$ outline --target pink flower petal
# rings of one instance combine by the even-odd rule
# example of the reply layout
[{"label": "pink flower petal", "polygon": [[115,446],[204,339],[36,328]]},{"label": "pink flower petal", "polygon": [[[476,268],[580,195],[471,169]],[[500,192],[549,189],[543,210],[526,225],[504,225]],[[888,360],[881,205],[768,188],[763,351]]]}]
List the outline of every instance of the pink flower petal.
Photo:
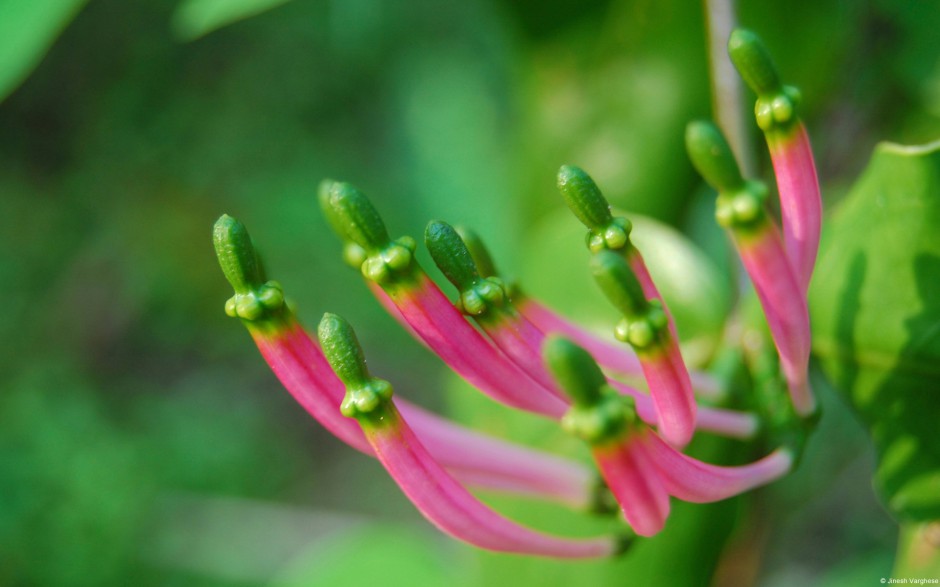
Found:
[{"label": "pink flower petal", "polygon": [[371,454],[371,450],[358,425],[341,414],[339,408],[345,393],[345,388],[335,375],[319,348],[299,324],[295,323],[288,328],[273,335],[252,331],[252,335],[262,355],[279,380],[299,404],[324,427],[339,439],[360,451]]},{"label": "pink flower petal", "polygon": [[[592,498],[593,475],[584,465],[474,432],[402,400],[398,400],[402,413],[414,422],[416,431],[429,445],[434,456],[460,479],[477,487],[524,494],[534,497],[556,501],[578,508],[586,507]],[[260,351],[278,378],[295,399],[319,422],[340,440],[367,454],[373,455],[371,447],[354,421],[341,415],[339,408],[346,390],[333,372],[318,346],[296,321],[292,326],[274,335],[253,331],[253,337]]]},{"label": "pink flower petal", "polygon": [[542,359],[541,349],[546,335],[520,314],[507,314],[500,315],[498,319],[489,319],[479,322],[480,326],[497,347],[531,378],[562,401],[568,404],[568,399],[551,376]]},{"label": "pink flower petal", "polygon": [[[696,429],[732,438],[749,439],[755,434],[758,428],[758,422],[756,416],[751,413],[709,407],[699,406],[696,415]],[[658,425],[658,416],[651,397],[647,394],[631,386],[619,381],[608,378],[608,382],[614,389],[623,394],[631,396],[634,400],[638,415],[646,423],[654,426]]]},{"label": "pink flower petal", "polygon": [[636,435],[631,435],[617,445],[598,447],[593,450],[594,457],[601,473],[621,507],[626,519],[636,533],[642,536],[653,536],[662,530],[670,511],[669,496],[659,477],[658,471],[639,447],[640,438]]},{"label": "pink flower petal", "polygon": [[560,418],[567,409],[567,404],[534,380],[485,339],[464,317],[432,281],[423,275],[416,286],[392,290],[389,295],[405,319],[426,344],[456,372],[473,385],[494,399],[507,405],[554,418]]},{"label": "pink flower petal", "polygon": [[780,199],[782,221],[787,253],[792,263],[801,291],[806,294],[817,256],[820,237],[822,210],[821,197],[812,150],[807,132],[802,122],[797,122],[794,132],[782,138],[769,140],[768,144],[776,177]]},{"label": "pink flower petal", "polygon": [[647,434],[643,440],[643,444],[660,475],[669,494],[687,502],[704,503],[722,500],[771,482],[786,474],[791,469],[793,462],[791,453],[785,449],[778,449],[766,457],[749,465],[728,467],[707,464],[679,452],[654,434]]},{"label": "pink flower petal", "polygon": [[582,539],[569,539],[548,535],[517,524],[498,514],[477,499],[436,463],[402,418],[388,405],[390,422],[374,427],[366,427],[366,434],[380,461],[406,495],[424,516],[439,529],[455,538],[485,549],[561,558],[589,558],[610,556],[617,551],[616,541],[610,537]]},{"label": "pink flower petal", "polygon": [[671,339],[670,344],[666,352],[647,357],[641,357],[641,362],[657,414],[660,432],[673,446],[684,447],[691,439],[695,430],[697,408],[692,393],[688,373],[678,354],[678,349]]}]

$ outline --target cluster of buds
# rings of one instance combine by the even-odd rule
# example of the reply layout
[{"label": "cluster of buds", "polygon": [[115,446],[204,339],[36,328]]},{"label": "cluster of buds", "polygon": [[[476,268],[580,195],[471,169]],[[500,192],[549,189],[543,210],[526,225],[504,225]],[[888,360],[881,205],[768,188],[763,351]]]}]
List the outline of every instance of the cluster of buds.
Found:
[{"label": "cluster of buds", "polygon": [[[770,416],[703,405],[721,386],[707,373],[688,369],[681,355],[675,323],[638,250],[631,241],[631,221],[615,215],[589,174],[574,166],[563,166],[558,175],[558,190],[573,213],[586,227],[591,270],[601,290],[624,317],[614,329],[621,346],[590,333],[500,278],[489,254],[475,233],[434,220],[427,227],[424,241],[437,267],[459,292],[453,303],[421,268],[415,257],[416,241],[408,236],[393,240],[372,203],[349,183],[325,180],[319,188],[319,207],[343,242],[343,259],[358,270],[379,302],[411,333],[465,380],[500,404],[546,417],[589,445],[594,463],[590,465],[481,434],[401,400],[387,381],[371,376],[351,325],[341,317],[326,313],[313,337],[298,322],[277,282],[268,281],[244,225],[226,215],[214,225],[214,242],[221,266],[236,292],[226,305],[227,314],[240,318],[281,383],[311,415],[340,440],[378,460],[423,515],[446,534],[484,549],[563,558],[605,557],[619,553],[638,536],[654,536],[666,525],[672,498],[699,503],[721,500],[779,479],[793,468],[802,450],[802,436],[817,409],[807,382],[809,331],[806,295],[819,240],[820,205],[814,165],[805,131],[796,114],[797,91],[781,85],[763,46],[751,32],[735,31],[729,44],[732,59],[758,95],[757,121],[766,134],[778,180],[784,238],[766,207],[767,189],[758,182],[744,180],[724,138],[712,123],[690,123],[686,143],[695,168],[718,190],[717,221],[728,230],[761,299],[790,392],[792,408]],[[507,519],[479,500],[469,489],[508,492],[598,514],[623,511],[622,531],[592,538],[569,538],[545,534]],[[742,439],[754,439],[762,428],[782,444],[763,458],[747,465],[723,466],[705,463],[682,453],[697,430]],[[647,389],[637,389],[623,381],[644,379]]]}]

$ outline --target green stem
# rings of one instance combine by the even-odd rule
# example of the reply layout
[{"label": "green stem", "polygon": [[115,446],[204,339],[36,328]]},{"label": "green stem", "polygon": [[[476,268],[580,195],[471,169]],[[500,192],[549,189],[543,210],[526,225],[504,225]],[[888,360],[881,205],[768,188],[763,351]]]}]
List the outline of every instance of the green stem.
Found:
[{"label": "green stem", "polygon": [[753,141],[747,129],[749,115],[744,103],[743,85],[728,55],[727,48],[727,41],[737,23],[735,8],[736,0],[704,0],[711,80],[713,115],[718,124],[729,138],[731,146],[746,175],[752,176],[756,174]]}]

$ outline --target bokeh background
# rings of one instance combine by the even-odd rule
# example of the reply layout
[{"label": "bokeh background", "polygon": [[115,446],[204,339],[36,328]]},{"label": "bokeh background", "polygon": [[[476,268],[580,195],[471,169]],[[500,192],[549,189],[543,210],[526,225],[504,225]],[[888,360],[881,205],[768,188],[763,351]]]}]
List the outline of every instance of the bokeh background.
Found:
[{"label": "bokeh background", "polygon": [[[420,235],[431,217],[472,226],[488,240],[501,266],[534,293],[589,322],[609,321],[612,313],[592,298],[579,225],[562,210],[553,175],[562,163],[577,163],[592,173],[613,203],[685,233],[703,258],[689,270],[709,285],[681,303],[687,343],[715,340],[738,291],[722,235],[713,227],[711,201],[683,152],[684,124],[712,114],[705,8],[695,0],[290,0],[0,0],[0,279],[4,285],[0,336],[0,585],[490,585],[763,584],[859,585],[890,574],[897,530],[869,487],[873,457],[862,429],[820,378],[827,418],[800,472],[774,488],[711,506],[678,507],[666,533],[616,562],[564,563],[481,553],[436,534],[375,464],[329,436],[281,389],[240,325],[221,311],[230,291],[214,259],[209,229],[222,212],[243,220],[308,325],[329,309],[354,323],[376,373],[392,381],[402,394],[492,432],[583,458],[583,448],[541,423],[500,409],[472,395],[386,316],[339,257],[339,247],[316,208],[315,187],[325,177],[350,180],[373,198],[394,234]],[[801,86],[828,207],[845,192],[880,139],[916,144],[940,137],[940,7],[934,2],[803,0],[775,3],[739,0],[738,21],[764,36],[788,82]],[[549,530],[590,532],[593,521],[549,507],[486,494],[501,510]],[[704,439],[695,450],[732,461],[748,452],[731,442]],[[767,158],[753,124],[744,138],[757,174],[770,178]],[[683,296],[682,279],[668,288]]]}]

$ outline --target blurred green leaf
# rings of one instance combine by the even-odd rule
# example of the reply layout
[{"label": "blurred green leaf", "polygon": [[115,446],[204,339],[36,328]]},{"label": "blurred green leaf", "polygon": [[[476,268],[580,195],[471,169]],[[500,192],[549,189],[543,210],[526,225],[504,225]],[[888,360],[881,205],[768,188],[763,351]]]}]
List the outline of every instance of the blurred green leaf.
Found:
[{"label": "blurred green leaf", "polygon": [[172,26],[175,33],[181,40],[192,41],[223,27],[262,13],[285,3],[290,0],[183,0],[178,6],[173,16]]},{"label": "blurred green leaf", "polygon": [[28,75],[39,63],[63,29],[74,17],[87,0],[0,0],[0,100],[4,99],[25,80]]},{"label": "blurred green leaf", "polygon": [[445,584],[453,586],[464,584],[453,573],[454,562],[442,545],[451,546],[431,533],[417,533],[411,527],[371,525],[326,542],[315,542],[271,583],[276,587],[317,587],[358,587],[364,585],[381,585],[389,587],[432,587]]},{"label": "blurred green leaf", "polygon": [[940,142],[923,147],[905,147],[884,143],[878,146],[866,171],[832,218],[812,288],[810,299],[814,333],[814,346],[835,386],[843,392],[870,429],[880,459],[874,480],[878,489],[894,516],[919,520],[940,518],[940,437],[936,433],[938,393],[940,389],[940,189]]}]

